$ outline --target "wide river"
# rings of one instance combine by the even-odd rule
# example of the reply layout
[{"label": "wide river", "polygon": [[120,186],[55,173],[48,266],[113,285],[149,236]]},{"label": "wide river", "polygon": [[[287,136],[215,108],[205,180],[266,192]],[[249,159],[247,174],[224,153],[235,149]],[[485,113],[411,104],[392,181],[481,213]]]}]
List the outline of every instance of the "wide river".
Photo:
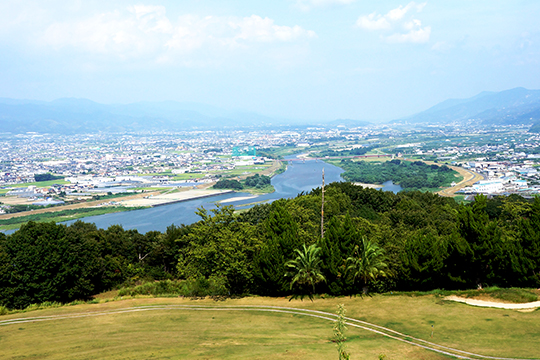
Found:
[{"label": "wide river", "polygon": [[[223,200],[237,198],[252,197],[252,194],[239,192],[170,204],[156,207],[83,218],[83,222],[95,223],[98,228],[107,228],[112,225],[120,224],[125,229],[136,229],[141,233],[155,230],[163,232],[170,224],[180,225],[193,223],[201,219],[194,213],[198,208],[203,207],[208,210],[216,208],[216,203]],[[275,189],[274,193],[262,195],[248,199],[226,202],[225,205],[233,205],[238,209],[247,208],[243,205],[264,201],[269,202],[279,199],[296,197],[300,192],[308,192],[317,187],[321,187],[323,167],[325,172],[325,184],[342,180],[340,176],[343,170],[333,165],[315,160],[306,160],[305,162],[299,161],[293,161],[289,163],[286,171],[272,178],[271,182]],[[388,181],[381,190],[397,192],[402,189],[398,185],[394,185]],[[75,221],[70,221],[65,224],[70,224]]]}]

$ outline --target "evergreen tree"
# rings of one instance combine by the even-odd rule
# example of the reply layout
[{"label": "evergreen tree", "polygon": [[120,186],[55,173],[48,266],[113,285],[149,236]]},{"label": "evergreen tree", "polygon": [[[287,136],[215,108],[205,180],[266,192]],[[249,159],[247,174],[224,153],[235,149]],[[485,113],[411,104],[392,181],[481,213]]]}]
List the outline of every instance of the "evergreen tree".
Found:
[{"label": "evergreen tree", "polygon": [[266,295],[282,295],[288,292],[288,288],[285,279],[285,263],[288,259],[292,258],[295,250],[299,246],[298,235],[298,227],[291,217],[287,210],[282,206],[280,201],[276,201],[272,205],[274,208],[263,225],[263,230],[265,241],[255,259],[255,275],[258,281],[260,293]]}]

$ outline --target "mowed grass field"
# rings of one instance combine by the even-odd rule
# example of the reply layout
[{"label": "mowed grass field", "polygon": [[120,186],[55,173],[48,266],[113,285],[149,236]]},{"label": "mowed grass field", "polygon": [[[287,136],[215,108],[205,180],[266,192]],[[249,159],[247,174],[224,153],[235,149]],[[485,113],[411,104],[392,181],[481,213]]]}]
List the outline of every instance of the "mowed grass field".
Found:
[{"label": "mowed grass field", "polygon": [[[345,304],[347,316],[390,328],[416,338],[483,355],[519,358],[540,358],[540,311],[526,312],[474,307],[459,303],[445,301],[432,295],[415,297],[375,295],[371,297],[316,299],[312,302],[306,301],[256,297],[215,301],[210,299],[196,300],[177,298],[138,298],[41,310],[0,316],[0,324],[5,320],[82,313],[95,316],[0,325],[0,358],[5,359],[328,359],[337,359],[337,351],[332,339],[332,321],[294,314],[266,312],[253,310],[243,311],[233,310],[227,306],[279,306],[318,310],[335,313],[337,304]],[[352,359],[378,359],[381,354],[388,359],[449,359],[453,357],[440,354],[365,330],[349,326],[347,346]],[[179,308],[113,313],[122,309],[162,304],[175,305],[194,305],[220,307],[212,310],[190,310]],[[431,338],[432,324],[434,331]]]}]

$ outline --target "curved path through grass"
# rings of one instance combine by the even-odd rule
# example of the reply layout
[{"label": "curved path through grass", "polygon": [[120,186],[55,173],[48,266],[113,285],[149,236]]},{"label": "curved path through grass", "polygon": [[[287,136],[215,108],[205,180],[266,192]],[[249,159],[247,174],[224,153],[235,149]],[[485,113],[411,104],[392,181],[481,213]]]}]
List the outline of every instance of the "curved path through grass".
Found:
[{"label": "curved path through grass", "polygon": [[[137,312],[162,310],[171,311],[232,311],[265,312],[288,314],[317,318],[334,322],[336,319],[336,315],[328,312],[288,307],[247,305],[223,305],[219,306],[203,305],[148,305],[146,306],[137,306],[105,311],[81,312],[58,315],[14,318],[0,321],[0,326],[7,326],[26,323],[71,319]],[[515,358],[487,356],[440,345],[435,343],[413,337],[388,328],[357,319],[346,317],[348,326],[361,329],[375,333],[394,340],[406,343],[412,346],[420,347],[437,353],[462,359],[468,359],[523,360]]]}]

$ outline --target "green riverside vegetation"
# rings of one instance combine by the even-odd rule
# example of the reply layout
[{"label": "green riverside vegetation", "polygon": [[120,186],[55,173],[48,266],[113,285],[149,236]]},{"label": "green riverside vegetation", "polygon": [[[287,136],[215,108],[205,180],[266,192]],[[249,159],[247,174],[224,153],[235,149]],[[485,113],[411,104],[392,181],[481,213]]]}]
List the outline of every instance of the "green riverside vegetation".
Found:
[{"label": "green riverside vegetation", "polygon": [[525,199],[518,196],[490,199],[479,195],[472,204],[458,204],[453,199],[415,191],[394,194],[343,183],[333,183],[326,187],[324,210],[324,238],[320,238],[321,189],[289,199],[258,205],[238,215],[231,206],[219,206],[214,210],[199,209],[200,222],[187,226],[171,226],[164,232],[153,231],[143,234],[117,226],[104,229],[79,221],[69,226],[58,224],[29,222],[11,235],[0,234],[0,304],[10,309],[20,309],[34,303],[61,302],[90,299],[94,294],[110,289],[157,280],[174,282],[155,286],[179,287],[184,296],[221,295],[233,296],[251,294],[274,296],[315,297],[318,293],[334,296],[361,294],[367,292],[451,290],[463,290],[496,286],[500,288],[537,288],[540,284],[540,199]]},{"label": "green riverside vegetation", "polygon": [[431,189],[436,189],[450,186],[453,181],[457,182],[462,179],[457,177],[458,173],[445,165],[429,165],[421,161],[408,162],[410,161],[393,160],[385,162],[371,162],[363,161],[355,162],[344,158],[338,165],[346,171],[341,175],[347,181],[364,183],[381,184],[390,180],[399,185],[406,190]]},{"label": "green riverside vegetation", "polygon": [[252,191],[258,193],[270,193],[275,190],[271,184],[271,178],[268,176],[256,174],[248,177],[241,181],[233,179],[221,179],[212,187],[215,189],[227,189]]},{"label": "green riverside vegetation", "polygon": [[0,226],[2,230],[8,230],[17,229],[22,225],[30,221],[39,222],[60,222],[72,220],[91,216],[95,216],[118,212],[128,211],[142,209],[145,207],[134,207],[112,206],[104,206],[106,207],[90,208],[86,208],[63,210],[54,212],[34,214],[11,218],[9,219],[0,219]]}]

